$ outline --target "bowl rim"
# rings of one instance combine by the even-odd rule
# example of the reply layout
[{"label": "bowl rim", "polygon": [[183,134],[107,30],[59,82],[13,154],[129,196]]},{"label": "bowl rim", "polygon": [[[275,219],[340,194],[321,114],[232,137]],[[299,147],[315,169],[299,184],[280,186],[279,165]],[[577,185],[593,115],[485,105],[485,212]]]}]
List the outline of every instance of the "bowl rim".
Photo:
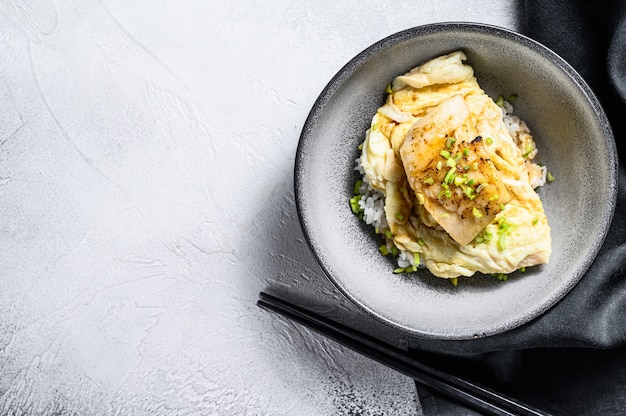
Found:
[{"label": "bowl rim", "polygon": [[603,220],[590,245],[589,254],[581,264],[580,271],[576,279],[569,279],[568,284],[537,308],[532,309],[528,316],[498,330],[482,333],[480,337],[490,336],[509,331],[533,320],[540,316],[555,305],[573,289],[587,272],[596,257],[605,240],[611,225],[617,202],[618,178],[618,155],[611,126],[601,104],[592,89],[577,71],[565,60],[545,45],[513,30],[491,24],[461,21],[451,21],[425,24],[398,31],[371,44],[356,55],[340,68],[321,91],[314,103],[303,125],[296,150],[294,165],[294,198],[298,217],[305,240],[311,252],[327,279],[353,304],[370,316],[404,333],[426,339],[451,340],[460,340],[475,339],[476,335],[459,336],[452,334],[431,333],[417,330],[390,320],[363,304],[339,284],[324,262],[313,241],[312,232],[304,219],[305,215],[303,204],[303,179],[299,173],[304,163],[303,150],[311,129],[333,95],[341,86],[365,61],[379,52],[401,42],[422,35],[445,32],[461,32],[500,36],[526,47],[548,60],[569,77],[582,93],[592,108],[602,130],[606,148],[608,149],[608,184],[611,197],[603,213]]}]

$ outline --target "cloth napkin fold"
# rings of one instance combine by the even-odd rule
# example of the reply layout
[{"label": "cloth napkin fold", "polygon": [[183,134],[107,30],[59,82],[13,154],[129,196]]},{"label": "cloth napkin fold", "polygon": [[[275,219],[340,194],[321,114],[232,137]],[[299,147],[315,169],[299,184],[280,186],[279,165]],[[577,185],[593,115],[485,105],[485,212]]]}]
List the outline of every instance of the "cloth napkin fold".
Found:
[{"label": "cloth napkin fold", "polygon": [[[524,34],[544,44],[569,62],[583,77],[598,97],[611,123],[617,146],[620,163],[617,207],[609,233],[596,259],[585,276],[568,295],[544,315],[521,327],[503,334],[471,341],[438,341],[414,339],[409,341],[410,347],[428,356],[432,362],[447,370],[493,387],[553,414],[601,415],[626,414],[626,168],[626,23],[626,1],[616,0],[602,2],[557,0],[549,1],[525,0],[521,26]],[[424,389],[418,388],[424,414],[466,415],[475,413],[456,406]]]}]

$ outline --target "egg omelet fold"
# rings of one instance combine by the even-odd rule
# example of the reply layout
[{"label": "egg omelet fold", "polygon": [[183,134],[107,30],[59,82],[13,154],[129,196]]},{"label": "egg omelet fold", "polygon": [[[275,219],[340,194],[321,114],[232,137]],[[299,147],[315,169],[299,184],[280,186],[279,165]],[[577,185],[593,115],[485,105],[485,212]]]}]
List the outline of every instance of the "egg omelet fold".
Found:
[{"label": "egg omelet fold", "polygon": [[385,214],[393,243],[399,249],[419,254],[425,265],[434,275],[445,278],[472,275],[477,272],[488,274],[508,274],[520,268],[549,262],[551,252],[550,228],[540,199],[535,190],[542,169],[532,160],[537,153],[536,146],[525,124],[521,122],[521,130],[511,134],[503,119],[503,110],[480,88],[471,66],[464,63],[466,57],[461,50],[431,60],[396,78],[386,102],[375,114],[363,145],[361,163],[367,182],[385,195]]}]

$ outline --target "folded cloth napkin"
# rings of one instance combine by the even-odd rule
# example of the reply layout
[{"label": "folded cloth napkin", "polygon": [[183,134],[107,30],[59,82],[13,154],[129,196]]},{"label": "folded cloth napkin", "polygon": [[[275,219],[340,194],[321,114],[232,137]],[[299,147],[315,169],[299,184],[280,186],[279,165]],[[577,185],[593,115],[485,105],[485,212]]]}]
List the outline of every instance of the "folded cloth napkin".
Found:
[{"label": "folded cloth napkin", "polygon": [[[486,384],[554,414],[601,415],[626,414],[626,168],[626,32],[626,1],[616,0],[601,2],[557,0],[549,1],[525,0],[521,26],[526,35],[544,44],[569,62],[584,78],[598,97],[611,123],[617,145],[620,162],[617,209],[609,233],[596,259],[585,276],[568,295],[544,315],[525,325],[506,333],[471,341],[439,341],[412,339],[409,346],[447,370]],[[467,410],[459,408],[427,391],[420,389],[421,404],[425,414],[474,414]]]}]

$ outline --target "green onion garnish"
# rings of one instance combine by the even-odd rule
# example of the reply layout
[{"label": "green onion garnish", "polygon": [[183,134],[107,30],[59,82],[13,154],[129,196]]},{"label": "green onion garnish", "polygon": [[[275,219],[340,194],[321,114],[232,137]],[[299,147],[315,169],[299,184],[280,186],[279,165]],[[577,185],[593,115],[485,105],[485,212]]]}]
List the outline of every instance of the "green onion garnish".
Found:
[{"label": "green onion garnish", "polygon": [[484,215],[475,207],[473,207],[472,209],[472,213],[476,218],[480,218]]},{"label": "green onion garnish", "polygon": [[451,167],[447,173],[444,178],[444,182],[447,184],[450,184],[453,180],[455,176],[455,171],[456,171],[455,167]]},{"label": "green onion garnish", "polygon": [[363,182],[361,181],[363,180],[359,180],[355,183],[353,191],[354,195],[359,195],[360,193],[360,188]]},{"label": "green onion garnish", "polygon": [[500,95],[495,102],[498,106],[502,107],[504,103],[504,99],[503,96]]},{"label": "green onion garnish", "polygon": [[547,176],[546,178],[548,182],[552,182],[556,179],[551,172],[547,172]]},{"label": "green onion garnish", "polygon": [[481,183],[481,185],[480,183],[476,189],[476,192],[479,193],[486,187],[489,185],[486,183]]},{"label": "green onion garnish", "polygon": [[453,145],[456,141],[456,138],[454,137],[448,137],[446,141],[446,149],[451,149]]},{"label": "green onion garnish", "polygon": [[454,277],[456,278],[453,278],[449,279],[453,286],[456,287],[458,284],[458,278]]},{"label": "green onion garnish", "polygon": [[444,149],[442,149],[439,154],[446,159],[448,159],[450,156],[450,152]]},{"label": "green onion garnish", "polygon": [[463,156],[468,156],[469,154],[469,149],[470,148],[466,147],[464,148],[463,149]]},{"label": "green onion garnish", "polygon": [[355,196],[350,199],[350,203],[351,209],[354,214],[359,214],[360,210],[361,212],[362,210],[359,204],[361,197],[362,196],[358,195],[356,196]]},{"label": "green onion garnish", "polygon": [[433,185],[434,183],[434,179],[431,177],[429,177],[424,180],[425,185],[426,184],[429,185]]},{"label": "green onion garnish", "polygon": [[384,244],[379,247],[379,249],[380,253],[384,256],[387,256],[389,253],[389,251],[386,245]]},{"label": "green onion garnish", "polygon": [[400,221],[404,220],[404,216],[402,214],[398,213],[396,215],[395,213],[395,218],[399,220]]},{"label": "green onion garnish", "polygon": [[490,137],[488,137],[485,139],[487,144],[490,145],[493,143],[493,139]]},{"label": "green onion garnish", "polygon": [[500,233],[498,240],[498,246],[500,250],[505,250],[506,248],[506,243],[505,241],[506,233],[502,232],[503,233]]},{"label": "green onion garnish", "polygon": [[392,85],[391,84],[387,84],[386,89],[386,93],[391,94],[393,92],[392,87]]},{"label": "green onion garnish", "polygon": [[406,268],[401,268],[399,267],[393,270],[394,275],[395,274],[397,274],[404,273],[406,270]]},{"label": "green onion garnish", "polygon": [[418,245],[423,246],[425,245],[425,241],[421,238],[418,238]]},{"label": "green onion garnish", "polygon": [[415,265],[421,264],[420,263],[420,256],[418,252],[414,252],[413,255],[413,257]]}]

